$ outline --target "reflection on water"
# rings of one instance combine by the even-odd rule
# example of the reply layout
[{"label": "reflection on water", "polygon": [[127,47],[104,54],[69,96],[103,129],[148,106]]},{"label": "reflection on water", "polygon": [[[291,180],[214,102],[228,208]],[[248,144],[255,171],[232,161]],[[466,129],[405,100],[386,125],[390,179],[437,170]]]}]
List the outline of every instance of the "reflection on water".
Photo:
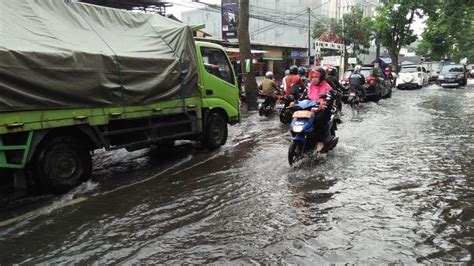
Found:
[{"label": "reflection on water", "polygon": [[339,263],[413,263],[469,262],[474,251],[473,237],[474,199],[472,158],[474,145],[473,135],[474,95],[471,89],[447,90],[432,86],[420,90],[394,91],[393,98],[375,103],[365,103],[358,113],[345,106],[343,122],[337,133],[341,140],[334,151],[322,158],[309,158],[293,167],[289,167],[286,154],[290,141],[288,126],[281,125],[277,118],[260,118],[256,113],[248,114],[243,123],[230,129],[228,143],[221,149],[210,152],[190,144],[168,151],[147,150],[130,153],[101,153],[97,154],[93,187],[72,196],[87,197],[85,201],[28,219],[23,223],[4,228],[0,234],[0,249],[3,263],[214,263],[285,263],[306,264],[314,262]]}]

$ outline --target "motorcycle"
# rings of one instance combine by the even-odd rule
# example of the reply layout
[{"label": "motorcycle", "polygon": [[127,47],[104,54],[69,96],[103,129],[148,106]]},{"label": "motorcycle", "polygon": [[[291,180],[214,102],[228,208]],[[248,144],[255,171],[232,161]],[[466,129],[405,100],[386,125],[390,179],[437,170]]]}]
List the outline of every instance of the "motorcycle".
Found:
[{"label": "motorcycle", "polygon": [[281,101],[283,102],[283,107],[280,109],[279,114],[280,121],[285,124],[289,124],[292,120],[292,118],[294,111],[294,104],[291,103],[295,102],[295,99],[293,95],[288,95],[290,96],[285,96],[281,97]]},{"label": "motorcycle", "polygon": [[[314,129],[313,125],[315,121],[316,112],[321,112],[325,110],[319,110],[319,102],[308,100],[302,100],[294,107],[298,110],[294,112],[290,130],[292,137],[292,142],[288,151],[288,160],[290,165],[299,160],[306,154],[314,151],[317,143],[321,142],[323,146],[319,153],[326,153],[334,148],[338,142],[335,132],[337,129],[335,119],[337,109],[334,104],[335,96],[332,92],[327,94],[323,94],[319,97],[326,99],[327,107],[331,113],[329,121],[325,125],[324,127]],[[322,136],[322,139],[316,139],[316,136]]]},{"label": "motorcycle", "polygon": [[260,116],[264,116],[266,117],[270,116],[273,112],[277,98],[274,96],[270,96],[259,93],[258,96],[257,100],[259,113]]},{"label": "motorcycle", "polygon": [[350,86],[348,90],[348,100],[347,100],[351,107],[351,108],[358,107],[361,102],[361,98],[360,91],[354,86]]}]

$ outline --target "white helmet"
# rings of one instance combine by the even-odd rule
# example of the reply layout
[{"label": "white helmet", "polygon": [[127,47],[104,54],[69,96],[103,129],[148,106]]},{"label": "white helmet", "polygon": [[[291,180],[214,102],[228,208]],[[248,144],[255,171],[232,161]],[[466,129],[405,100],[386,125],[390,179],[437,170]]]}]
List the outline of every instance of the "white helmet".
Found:
[{"label": "white helmet", "polygon": [[358,72],[356,73],[360,72],[361,68],[361,65],[356,65],[354,68],[354,72]]},{"label": "white helmet", "polygon": [[267,73],[266,71],[265,77],[269,79],[273,79],[273,72],[269,71]]}]

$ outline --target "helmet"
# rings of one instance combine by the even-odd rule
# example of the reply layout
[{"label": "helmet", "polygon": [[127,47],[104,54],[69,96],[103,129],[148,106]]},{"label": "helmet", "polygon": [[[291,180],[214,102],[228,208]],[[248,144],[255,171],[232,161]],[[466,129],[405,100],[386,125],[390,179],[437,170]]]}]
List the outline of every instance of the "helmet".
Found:
[{"label": "helmet", "polygon": [[266,72],[265,77],[265,78],[269,79],[273,79],[273,72],[270,71]]},{"label": "helmet", "polygon": [[290,74],[290,70],[288,69],[286,70],[285,71],[285,76],[289,75]]},{"label": "helmet", "polygon": [[300,66],[298,69],[298,74],[302,76],[304,76],[306,73],[306,71],[304,67]]},{"label": "helmet", "polygon": [[354,68],[354,72],[358,72],[356,73],[360,72],[361,68],[361,65],[356,65]]},{"label": "helmet", "polygon": [[337,76],[337,71],[335,67],[331,67],[330,69],[329,67],[328,73],[327,71],[328,76]]},{"label": "helmet", "polygon": [[290,74],[298,74],[298,67],[296,65],[292,65],[289,70],[290,72]]},{"label": "helmet", "polygon": [[326,71],[321,67],[319,66],[315,68],[314,71],[316,71],[320,73],[320,80],[325,80],[326,76]]}]

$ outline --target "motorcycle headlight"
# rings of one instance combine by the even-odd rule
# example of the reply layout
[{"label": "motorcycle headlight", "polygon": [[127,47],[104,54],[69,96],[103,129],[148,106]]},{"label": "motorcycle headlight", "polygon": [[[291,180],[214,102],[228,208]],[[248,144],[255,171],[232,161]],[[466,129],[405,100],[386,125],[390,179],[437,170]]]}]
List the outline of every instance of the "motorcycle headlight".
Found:
[{"label": "motorcycle headlight", "polygon": [[295,125],[293,128],[293,132],[298,133],[302,132],[303,130],[303,125]]}]

